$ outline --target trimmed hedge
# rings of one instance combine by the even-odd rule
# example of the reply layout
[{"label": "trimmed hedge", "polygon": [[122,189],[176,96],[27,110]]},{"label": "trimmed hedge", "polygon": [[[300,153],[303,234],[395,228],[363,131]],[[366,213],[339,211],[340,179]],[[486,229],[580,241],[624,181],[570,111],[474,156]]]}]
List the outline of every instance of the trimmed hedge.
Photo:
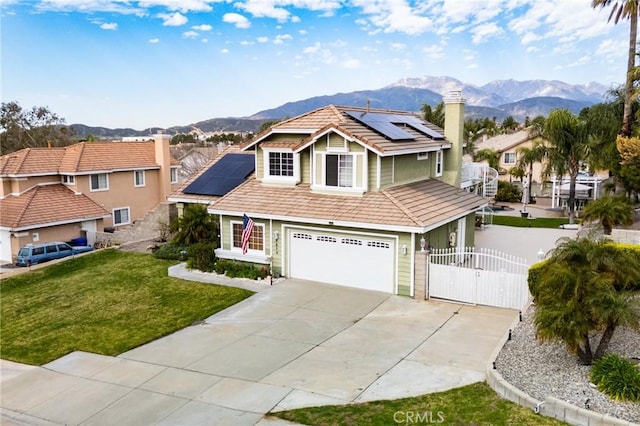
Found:
[{"label": "trimmed hedge", "polygon": [[188,260],[186,265],[188,269],[197,269],[206,272],[210,272],[214,270],[216,259],[214,250],[218,248],[218,244],[214,242],[202,242],[196,244],[190,245],[187,249]]},{"label": "trimmed hedge", "polygon": [[224,259],[218,259],[215,263],[214,269],[216,273],[225,275],[230,278],[240,277],[241,278],[246,278],[255,280],[260,279],[265,279],[269,274],[269,266],[256,266],[255,264]]},{"label": "trimmed hedge", "polygon": [[154,257],[159,259],[174,260],[184,260],[182,253],[183,251],[188,250],[186,246],[170,243],[166,243],[159,248],[153,253]]}]

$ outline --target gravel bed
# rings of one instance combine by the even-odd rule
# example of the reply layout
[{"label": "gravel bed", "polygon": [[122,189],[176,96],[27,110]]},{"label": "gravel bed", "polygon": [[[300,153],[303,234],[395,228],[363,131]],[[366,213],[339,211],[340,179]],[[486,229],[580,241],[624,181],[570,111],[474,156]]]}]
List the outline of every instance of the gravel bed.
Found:
[{"label": "gravel bed", "polygon": [[[505,380],[538,400],[544,400],[549,395],[577,406],[640,424],[640,403],[616,402],[598,390],[589,380],[590,366],[580,365],[576,356],[570,355],[561,343],[540,343],[535,338],[535,328],[533,322],[534,306],[523,314],[523,319],[512,332],[512,341],[507,341],[496,360],[496,367]],[[627,328],[617,328],[606,352],[633,358],[640,358],[640,334]]]}]

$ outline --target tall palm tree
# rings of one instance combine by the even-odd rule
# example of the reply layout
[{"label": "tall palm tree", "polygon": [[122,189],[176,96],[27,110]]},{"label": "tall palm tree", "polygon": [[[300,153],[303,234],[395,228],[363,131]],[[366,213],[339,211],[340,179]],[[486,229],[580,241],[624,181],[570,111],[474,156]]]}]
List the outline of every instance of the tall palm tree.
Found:
[{"label": "tall palm tree", "polygon": [[[546,155],[546,147],[542,140],[539,139],[534,141],[531,147],[521,147],[516,150],[517,158],[517,166],[523,170],[528,168],[528,178],[529,188],[531,188],[533,172],[533,165],[536,163],[541,163]],[[532,194],[529,190],[529,202],[532,202]]]},{"label": "tall palm tree", "polygon": [[596,200],[586,204],[582,214],[582,219],[587,222],[591,222],[598,221],[603,230],[605,235],[611,235],[613,226],[620,225],[630,225],[633,223],[634,211],[633,207],[629,201],[625,196],[603,196]]},{"label": "tall palm tree", "polygon": [[440,102],[434,109],[428,103],[423,103],[421,110],[423,116],[425,120],[440,127],[444,128],[444,103]]},{"label": "tall palm tree", "polygon": [[[606,240],[594,241],[586,238],[574,239],[567,239],[559,244],[548,261],[542,266],[537,279],[530,282],[530,290],[536,301],[536,310],[534,320],[537,338],[543,341],[561,340],[571,353],[575,353],[583,364],[590,364],[604,354],[617,326],[627,326],[636,330],[640,329],[640,300],[637,296],[639,292],[634,287],[640,278],[640,258]],[[592,339],[596,333],[601,335],[594,352],[592,347],[596,342]]]},{"label": "tall palm tree", "polygon": [[628,48],[628,59],[624,95],[624,110],[621,134],[628,137],[631,136],[631,124],[633,119],[632,104],[632,100],[635,62],[637,38],[638,15],[640,11],[639,4],[640,0],[621,0],[617,1],[609,0],[592,0],[592,8],[600,7],[600,9],[613,5],[608,21],[613,18],[616,25],[621,19],[628,19],[630,23],[629,41]]},{"label": "tall palm tree", "polygon": [[546,178],[553,175],[561,177],[568,173],[570,181],[568,203],[569,211],[569,222],[573,225],[575,217],[576,183],[581,163],[589,158],[589,139],[588,128],[585,122],[566,109],[557,109],[551,111],[544,124],[543,135],[549,144],[546,150],[546,162],[543,174]]}]

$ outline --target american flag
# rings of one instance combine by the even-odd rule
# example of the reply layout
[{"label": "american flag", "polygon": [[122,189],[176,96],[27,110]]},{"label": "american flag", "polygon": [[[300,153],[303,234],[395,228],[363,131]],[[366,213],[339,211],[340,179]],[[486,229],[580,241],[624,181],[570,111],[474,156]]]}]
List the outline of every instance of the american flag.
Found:
[{"label": "american flag", "polygon": [[247,253],[249,247],[249,243],[254,226],[254,221],[244,213],[243,218],[243,228],[241,242],[241,246],[243,254]]}]

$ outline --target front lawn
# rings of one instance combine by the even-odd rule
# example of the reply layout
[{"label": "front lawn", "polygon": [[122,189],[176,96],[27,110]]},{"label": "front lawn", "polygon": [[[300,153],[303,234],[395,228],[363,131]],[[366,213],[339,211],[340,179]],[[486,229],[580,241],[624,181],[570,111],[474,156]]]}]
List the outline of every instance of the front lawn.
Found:
[{"label": "front lawn", "polygon": [[44,364],[73,351],[83,351],[113,356],[197,322],[244,299],[253,293],[246,290],[187,281],[169,277],[166,270],[173,262],[156,259],[149,254],[131,253],[108,249],[0,280],[0,355],[3,359],[35,365]]},{"label": "front lawn", "polygon": [[477,383],[443,392],[402,399],[336,406],[313,407],[274,413],[269,415],[307,425],[338,425],[343,426],[376,425],[385,426],[389,425],[428,424],[459,425],[566,425],[566,423],[553,419],[536,415],[533,411],[501,398],[485,383]]},{"label": "front lawn", "polygon": [[569,220],[566,218],[548,218],[544,217],[536,218],[525,218],[514,216],[510,216],[494,214],[492,220],[492,225],[499,225],[517,227],[546,228],[558,228],[562,225],[568,224]]}]

